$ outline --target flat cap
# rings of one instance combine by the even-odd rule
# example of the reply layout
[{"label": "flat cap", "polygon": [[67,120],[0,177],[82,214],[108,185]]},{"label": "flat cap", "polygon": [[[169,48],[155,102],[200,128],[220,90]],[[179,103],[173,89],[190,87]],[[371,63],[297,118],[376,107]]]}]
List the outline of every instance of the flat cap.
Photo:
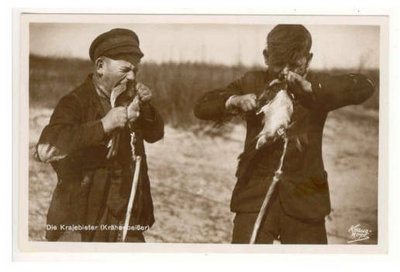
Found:
[{"label": "flat cap", "polygon": [[101,34],[97,37],[92,43],[90,47],[89,52],[90,59],[94,62],[98,57],[103,56],[108,57],[114,59],[123,59],[135,64],[139,62],[144,55],[139,47],[139,39],[135,32],[128,29],[117,28]]}]

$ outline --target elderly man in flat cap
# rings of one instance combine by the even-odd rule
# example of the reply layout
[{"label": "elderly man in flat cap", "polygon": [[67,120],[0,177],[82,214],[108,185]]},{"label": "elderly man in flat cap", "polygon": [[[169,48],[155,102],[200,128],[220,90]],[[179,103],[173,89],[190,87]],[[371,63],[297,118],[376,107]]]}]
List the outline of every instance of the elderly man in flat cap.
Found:
[{"label": "elderly man in flat cap", "polygon": [[49,123],[44,129],[37,145],[36,158],[41,161],[50,163],[57,174],[58,182],[54,191],[47,217],[47,231],[46,236],[47,240],[112,242],[117,241],[120,234],[120,226],[125,217],[135,165],[132,159],[131,139],[130,134],[133,129],[136,135],[134,145],[135,153],[143,158],[126,241],[137,242],[144,242],[143,232],[152,226],[154,222],[153,208],[143,140],[150,143],[154,143],[162,138],[164,133],[164,124],[162,118],[150,102],[152,94],[149,88],[136,81],[136,73],[143,54],[139,47],[139,38],[133,31],[126,29],[114,29],[100,35],[92,42],[89,52],[90,58],[94,64],[94,73],[89,75],[85,82],[60,100],[53,113]]},{"label": "elderly man in flat cap", "polygon": [[[197,101],[194,111],[195,115],[201,119],[221,122],[236,114],[242,114],[247,123],[247,133],[243,152],[240,156],[236,174],[237,178],[231,201],[231,211],[235,213],[232,243],[271,243],[276,239],[285,244],[326,244],[327,240],[324,217],[331,211],[327,177],[322,158],[322,133],[328,112],[347,105],[363,103],[374,91],[373,83],[361,74],[353,74],[320,77],[307,72],[312,56],[310,52],[312,40],[309,32],[303,25],[278,25],[267,35],[267,46],[263,53],[268,69],[248,72],[241,78],[221,89],[210,91]],[[282,98],[275,108],[259,104],[264,98],[273,97],[272,103],[279,100],[277,90]],[[290,112],[295,121],[289,126],[280,125],[281,119],[285,120]],[[278,129],[272,138],[266,138],[269,127],[265,124],[274,125]],[[261,207],[266,207],[266,214],[260,214]],[[285,97],[285,92],[291,94]],[[254,227],[257,221],[258,229]]]}]

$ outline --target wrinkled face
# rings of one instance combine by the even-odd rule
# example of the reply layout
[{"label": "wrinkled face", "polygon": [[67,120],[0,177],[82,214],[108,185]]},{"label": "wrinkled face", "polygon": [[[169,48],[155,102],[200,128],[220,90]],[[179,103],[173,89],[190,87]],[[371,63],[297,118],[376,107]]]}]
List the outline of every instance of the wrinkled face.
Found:
[{"label": "wrinkled face", "polygon": [[113,88],[119,85],[123,85],[127,86],[133,83],[136,77],[137,67],[131,63],[125,60],[115,60],[105,57],[101,57],[96,60],[96,71],[98,75],[100,75],[101,80],[102,84],[106,91],[110,94]]},{"label": "wrinkled face", "polygon": [[264,53],[265,63],[268,65],[269,69],[275,73],[280,73],[283,69],[287,67],[289,71],[291,71],[303,76],[307,74],[309,65],[313,56],[312,53],[307,54],[309,55],[303,56],[286,64],[278,65],[273,65],[269,63],[268,53],[265,50]]}]

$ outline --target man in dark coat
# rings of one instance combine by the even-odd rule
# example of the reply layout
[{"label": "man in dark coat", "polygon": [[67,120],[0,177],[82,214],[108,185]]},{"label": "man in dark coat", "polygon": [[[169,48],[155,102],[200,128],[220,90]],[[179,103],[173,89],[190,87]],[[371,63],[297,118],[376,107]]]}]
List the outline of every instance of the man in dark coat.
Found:
[{"label": "man in dark coat", "polygon": [[296,125],[301,129],[302,149],[298,148],[296,141],[289,140],[280,178],[276,192],[272,198],[266,215],[261,224],[256,243],[272,243],[275,238],[286,244],[327,244],[325,217],[331,211],[327,177],[322,158],[322,142],[323,128],[329,111],[348,105],[363,103],[374,91],[373,83],[361,74],[350,74],[338,76],[317,76],[307,73],[312,56],[311,51],[311,35],[303,25],[278,25],[267,35],[267,48],[263,51],[265,62],[269,68],[265,71],[254,71],[246,73],[243,77],[229,84],[226,88],[210,91],[198,100],[193,111],[198,118],[222,122],[237,112],[244,112],[247,125],[247,133],[243,152],[240,156],[236,175],[237,181],[231,200],[231,211],[235,213],[232,243],[249,243],[252,231],[259,211],[280,162],[284,141],[280,139],[258,150],[255,147],[257,136],[262,129],[262,116],[256,114],[257,98],[263,91],[268,89],[270,82],[278,77],[284,68],[290,69],[286,76],[289,92],[293,93],[295,112],[302,114],[301,122]]},{"label": "man in dark coat", "polygon": [[[92,42],[89,52],[90,57],[94,64],[94,73],[89,75],[84,83],[61,99],[55,109],[48,124],[43,130],[37,145],[36,158],[41,161],[50,163],[57,174],[58,182],[54,191],[47,217],[47,230],[46,237],[49,241],[68,240],[107,242],[116,242],[121,232],[120,223],[124,220],[132,184],[134,169],[131,146],[131,130],[135,130],[136,140],[134,144],[135,155],[140,155],[142,159],[139,180],[128,231],[127,241],[136,242],[144,242],[143,231],[149,229],[154,222],[153,208],[143,139],[151,144],[161,139],[164,133],[164,124],[160,115],[150,103],[152,92],[143,84],[136,82],[136,74],[140,60],[144,56],[139,47],[139,39],[133,31],[126,29],[114,29],[100,35]],[[111,95],[116,91],[123,94],[135,92],[138,99],[125,95],[125,102]],[[116,135],[118,139],[110,146],[110,139]]]}]

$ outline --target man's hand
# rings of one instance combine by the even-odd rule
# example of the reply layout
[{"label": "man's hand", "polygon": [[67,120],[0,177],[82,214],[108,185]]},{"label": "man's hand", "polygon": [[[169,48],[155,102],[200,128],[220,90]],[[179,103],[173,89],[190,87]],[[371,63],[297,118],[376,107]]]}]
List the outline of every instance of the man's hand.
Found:
[{"label": "man's hand", "polygon": [[290,88],[291,86],[290,90],[296,95],[302,96],[306,93],[311,93],[312,91],[312,86],[310,82],[300,75],[296,73],[289,71],[286,75],[286,80],[288,81]]},{"label": "man's hand", "polygon": [[140,114],[140,109],[139,100],[138,96],[135,96],[135,97],[131,103],[129,105],[127,109],[127,116],[129,121],[132,122],[136,121],[138,118]]},{"label": "man's hand", "polygon": [[247,94],[245,95],[236,95],[232,96],[226,101],[225,106],[227,110],[239,109],[243,111],[243,112],[247,112],[255,109],[256,107],[256,98],[257,98],[255,94]]},{"label": "man's hand", "polygon": [[143,84],[138,82],[136,85],[136,87],[140,101],[144,102],[148,102],[150,101],[152,97],[152,93],[150,89],[151,88],[149,88]]},{"label": "man's hand", "polygon": [[125,125],[128,119],[127,110],[125,107],[115,107],[117,108],[112,108],[101,120],[105,133],[108,133],[112,131],[117,128],[123,128]]}]

